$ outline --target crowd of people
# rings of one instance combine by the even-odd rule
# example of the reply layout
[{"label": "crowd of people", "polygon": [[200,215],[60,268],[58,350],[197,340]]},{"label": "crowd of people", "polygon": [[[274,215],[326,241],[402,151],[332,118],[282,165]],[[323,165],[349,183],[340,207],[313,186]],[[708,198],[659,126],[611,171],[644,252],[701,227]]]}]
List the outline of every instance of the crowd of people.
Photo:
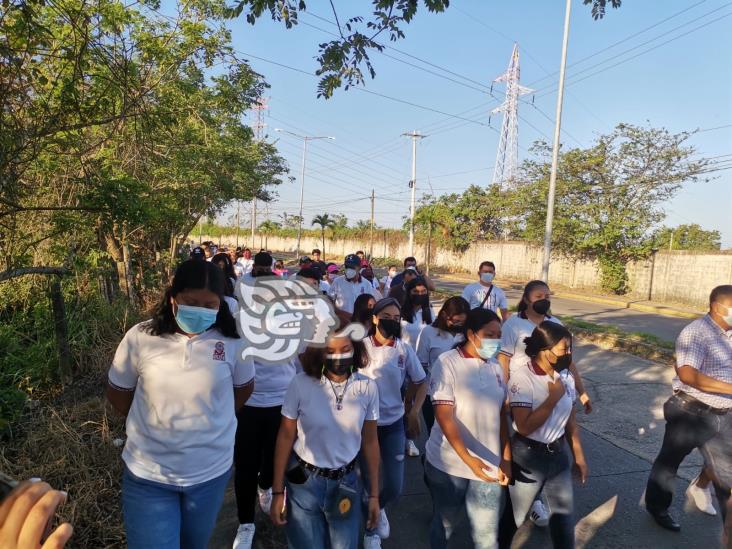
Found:
[{"label": "crowd of people", "polygon": [[[130,548],[206,548],[233,473],[239,524],[232,548],[252,548],[257,505],[285,532],[290,548],[376,549],[390,534],[388,511],[402,495],[406,458],[421,456],[425,482],[434,502],[429,537],[431,548],[446,548],[466,515],[475,548],[509,547],[518,527],[527,520],[548,528],[554,548],[574,548],[574,482],[585,484],[589,470],[576,421],[577,407],[591,414],[593,405],[574,360],[572,334],[551,311],[551,293],[546,281],[529,281],[512,314],[504,292],[495,283],[496,265],[486,260],[477,267],[477,281],[433,311],[430,294],[436,285],[411,256],[404,260],[402,270],[391,264],[380,280],[363,252],[348,255],[339,264],[323,262],[319,249],[299,259],[292,274],[268,250],[221,249],[204,242],[178,267],[153,316],[125,333],[109,369],[107,396],[114,408],[127,417],[121,504]],[[645,498],[647,510],[664,529],[679,530],[678,522],[668,513],[678,464],[696,447],[704,451],[705,469],[688,490],[700,509],[710,513],[712,486],[724,520],[729,510],[732,450],[732,314],[732,286],[719,286],[711,293],[709,314],[687,326],[677,340],[677,375],[673,395],[665,405],[666,435],[650,475]],[[238,280],[265,276],[298,277],[332,300],[339,324],[323,346],[308,346],[297,356],[278,364],[241,357],[247,342],[237,331],[234,314],[240,306],[233,291]],[[37,499],[66,497],[31,482],[22,489]],[[345,328],[351,323],[363,324],[367,337],[354,340]],[[417,445],[424,424],[427,431],[423,453]]]}]

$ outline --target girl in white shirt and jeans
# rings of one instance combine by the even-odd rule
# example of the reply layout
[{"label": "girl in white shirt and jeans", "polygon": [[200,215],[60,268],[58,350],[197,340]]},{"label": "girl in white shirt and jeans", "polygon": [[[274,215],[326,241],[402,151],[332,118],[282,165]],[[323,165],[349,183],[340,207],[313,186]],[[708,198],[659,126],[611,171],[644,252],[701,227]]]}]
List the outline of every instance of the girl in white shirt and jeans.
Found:
[{"label": "girl in white shirt and jeans", "polygon": [[[361,525],[362,487],[355,465],[360,451],[369,472],[371,494],[378,491],[379,451],[377,437],[377,422],[379,415],[379,399],[377,385],[357,371],[365,366],[367,358],[363,343],[336,334],[328,339],[325,348],[310,347],[299,357],[304,371],[296,375],[287,390],[282,408],[282,418],[275,451],[272,501],[270,515],[275,525],[285,525],[290,549],[330,548],[335,549],[357,549]],[[379,518],[378,496],[368,499],[367,528],[374,528]],[[285,487],[287,494],[285,510]]]},{"label": "girl in white shirt and jeans", "polygon": [[473,543],[476,549],[493,549],[497,547],[498,527],[504,502],[504,486],[508,485],[511,469],[511,450],[509,442],[507,410],[505,404],[507,389],[501,366],[495,358],[500,345],[501,321],[494,311],[486,309],[473,309],[468,314],[464,329],[464,341],[452,350],[441,354],[431,374],[431,397],[437,422],[433,428],[426,447],[425,477],[432,496],[434,512],[430,533],[431,549],[446,548],[450,538],[457,527],[463,512],[467,513],[471,528]]},{"label": "girl in white shirt and jeans", "polygon": [[554,548],[570,549],[574,547],[572,468],[583,485],[586,480],[588,472],[575,418],[574,404],[577,396],[573,377],[569,370],[572,360],[570,331],[555,322],[543,321],[525,340],[525,351],[528,358],[523,366],[515,369],[509,382],[509,400],[515,432],[511,438],[514,484],[509,488],[514,522],[510,529],[515,532],[515,526],[523,523],[538,493],[543,490],[550,511],[549,528]]},{"label": "girl in white shirt and jeans", "polygon": [[115,409],[127,416],[126,429],[127,438],[122,456],[125,463],[122,482],[122,503],[127,541],[129,548],[200,549],[207,547],[231,472],[236,424],[235,411],[242,406],[253,390],[254,370],[240,358],[242,341],[237,334],[234,320],[224,299],[225,274],[211,263],[195,259],[186,261],[177,268],[171,287],[166,292],[151,321],[136,325],[127,332],[118,347],[110,369],[107,396]]}]

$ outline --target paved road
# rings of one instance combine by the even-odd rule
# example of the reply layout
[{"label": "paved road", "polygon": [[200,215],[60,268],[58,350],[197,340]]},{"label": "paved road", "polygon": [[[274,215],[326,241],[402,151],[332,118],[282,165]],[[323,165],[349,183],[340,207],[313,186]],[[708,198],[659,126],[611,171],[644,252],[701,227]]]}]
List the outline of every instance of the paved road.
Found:
[{"label": "paved road", "polygon": [[[653,335],[665,340],[674,341],[684,326],[691,322],[689,319],[670,317],[612,306],[557,297],[552,297],[552,311],[558,315],[569,315],[578,319],[599,324],[611,325],[627,332],[641,332]],[[454,292],[461,292],[467,283],[436,277],[435,282],[438,289]],[[521,297],[521,290],[511,287],[503,288],[506,292],[510,305],[515,304]]]}]

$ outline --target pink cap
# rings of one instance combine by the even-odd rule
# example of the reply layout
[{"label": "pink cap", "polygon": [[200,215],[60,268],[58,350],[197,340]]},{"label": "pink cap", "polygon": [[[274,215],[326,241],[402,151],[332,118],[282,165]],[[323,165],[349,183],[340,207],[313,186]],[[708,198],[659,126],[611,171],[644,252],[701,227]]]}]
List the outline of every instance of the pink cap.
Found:
[{"label": "pink cap", "polygon": [[329,273],[338,272],[339,270],[338,266],[334,264],[327,267],[327,273]]}]

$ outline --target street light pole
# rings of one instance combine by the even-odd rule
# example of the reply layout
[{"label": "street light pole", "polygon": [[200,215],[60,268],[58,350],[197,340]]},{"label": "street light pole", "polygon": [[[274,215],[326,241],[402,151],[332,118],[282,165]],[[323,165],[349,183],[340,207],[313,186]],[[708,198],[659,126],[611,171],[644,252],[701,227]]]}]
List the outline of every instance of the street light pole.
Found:
[{"label": "street light pole", "polygon": [[543,281],[548,282],[548,278],[551,250],[551,241],[553,224],[555,193],[559,151],[564,88],[566,60],[567,55],[571,6],[571,0],[566,0],[563,41],[558,90],[552,159],[549,185],[544,244],[543,254],[542,273],[541,277]]},{"label": "street light pole", "polygon": [[303,214],[304,188],[305,181],[306,159],[307,155],[308,141],[323,139],[335,140],[335,137],[329,136],[310,136],[302,135],[279,128],[274,128],[276,132],[286,133],[303,140],[303,154],[301,168],[300,206],[299,211],[296,253],[298,258],[300,257]]},{"label": "street light pole", "polygon": [[401,134],[412,138],[412,178],[410,183],[411,191],[410,214],[409,247],[409,255],[414,257],[414,224],[415,210],[416,188],[417,177],[416,174],[416,146],[417,140],[426,137],[415,130],[413,132]]}]

